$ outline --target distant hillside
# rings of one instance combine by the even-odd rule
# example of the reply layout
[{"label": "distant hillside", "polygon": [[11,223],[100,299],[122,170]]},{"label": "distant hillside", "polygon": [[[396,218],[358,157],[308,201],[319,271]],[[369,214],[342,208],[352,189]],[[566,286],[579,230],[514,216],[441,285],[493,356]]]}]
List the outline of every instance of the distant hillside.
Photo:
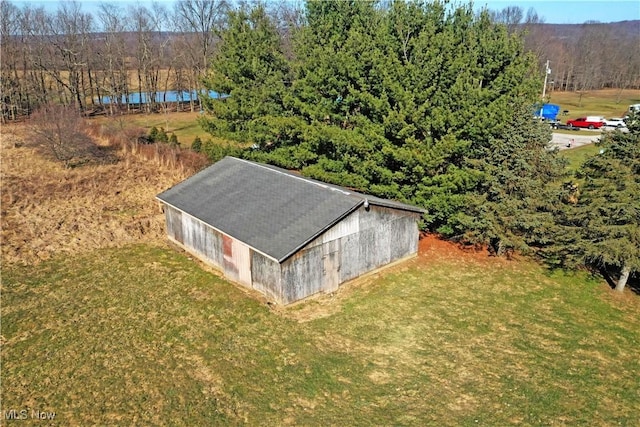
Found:
[{"label": "distant hillside", "polygon": [[518,29],[524,33],[526,48],[538,56],[541,73],[543,75],[547,59],[550,64],[551,73],[547,82],[554,89],[574,91],[610,88],[640,88],[640,19],[610,23],[558,24],[521,24]]},{"label": "distant hillside", "polygon": [[610,23],[603,23],[593,22],[581,24],[534,24],[544,29],[551,32],[557,37],[561,39],[577,39],[584,33],[585,27],[600,28],[609,31],[618,36],[625,38],[640,38],[640,20],[628,20],[630,21],[625,21]]}]

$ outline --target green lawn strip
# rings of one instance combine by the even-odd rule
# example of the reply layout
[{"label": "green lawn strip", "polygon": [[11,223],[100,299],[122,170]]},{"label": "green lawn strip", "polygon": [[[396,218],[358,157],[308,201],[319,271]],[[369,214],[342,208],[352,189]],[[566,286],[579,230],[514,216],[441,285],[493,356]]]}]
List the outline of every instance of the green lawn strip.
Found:
[{"label": "green lawn strip", "polygon": [[409,262],[402,272],[385,274],[334,298],[331,315],[300,323],[287,314],[319,304],[314,300],[284,310],[284,315],[274,312],[236,287],[205,271],[183,254],[148,246],[134,246],[116,250],[101,250],[78,259],[56,259],[35,268],[10,267],[3,270],[3,408],[40,408],[57,412],[59,425],[109,424],[180,425],[442,425],[575,424],[602,425],[613,421],[632,426],[638,421],[639,367],[636,351],[640,341],[638,305],[605,298],[602,284],[583,275],[548,274],[535,264],[499,262],[483,266],[467,261]]},{"label": "green lawn strip", "polygon": [[108,117],[103,117],[92,119],[108,126],[125,127],[137,127],[142,128],[148,133],[152,127],[156,127],[157,129],[164,128],[168,134],[174,133],[182,147],[190,147],[196,136],[200,137],[202,141],[211,138],[211,135],[204,131],[197,122],[197,118],[200,114],[188,112],[171,112],[173,113],[133,114],[126,116]]},{"label": "green lawn strip", "polygon": [[600,148],[594,144],[589,144],[567,150],[559,151],[559,155],[564,158],[568,161],[567,169],[571,172],[577,171],[587,158],[595,155],[599,152]]},{"label": "green lawn strip", "polygon": [[[334,375],[335,366],[353,367],[349,354],[325,354],[307,337],[303,326],[270,312],[266,306],[247,296],[236,287],[203,270],[187,257],[170,251],[140,246],[122,250],[102,251],[77,260],[60,259],[43,264],[36,270],[25,268],[8,269],[4,274],[2,335],[6,340],[3,352],[3,408],[45,408],[58,413],[60,425],[114,424],[199,425],[244,423],[270,425],[322,403],[344,388]],[[327,411],[337,420],[341,417],[338,408]]]}]

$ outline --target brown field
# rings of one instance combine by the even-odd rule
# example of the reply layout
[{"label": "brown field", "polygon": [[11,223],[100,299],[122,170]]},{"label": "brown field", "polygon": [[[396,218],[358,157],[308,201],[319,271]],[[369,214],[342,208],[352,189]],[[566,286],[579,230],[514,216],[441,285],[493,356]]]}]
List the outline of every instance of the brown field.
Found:
[{"label": "brown field", "polygon": [[153,198],[158,193],[183,179],[186,173],[152,160],[121,151],[116,153],[117,163],[67,169],[61,164],[43,158],[35,150],[24,145],[25,130],[17,126],[3,126],[0,137],[2,156],[1,172],[2,186],[2,256],[3,262],[37,263],[59,253],[78,254],[97,248],[120,246],[140,241],[163,240],[163,217]]}]

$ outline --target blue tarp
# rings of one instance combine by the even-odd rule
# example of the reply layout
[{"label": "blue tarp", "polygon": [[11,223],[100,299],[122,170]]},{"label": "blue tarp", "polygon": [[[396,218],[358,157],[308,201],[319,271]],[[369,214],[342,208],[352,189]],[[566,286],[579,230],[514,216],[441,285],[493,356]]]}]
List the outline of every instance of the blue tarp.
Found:
[{"label": "blue tarp", "polygon": [[558,114],[560,110],[560,106],[553,104],[545,104],[536,106],[536,110],[534,112],[535,117],[540,117],[551,120],[556,120]]},{"label": "blue tarp", "polygon": [[[163,91],[155,93],[155,102],[188,102],[193,99],[195,101],[198,97],[198,92],[194,91]],[[141,93],[138,92],[129,94],[128,100],[128,104],[144,104],[148,103],[151,98],[150,93]],[[227,96],[221,95],[214,91],[208,91],[208,92],[208,96],[212,98],[223,98]],[[102,104],[108,104],[114,102],[114,97],[106,96],[102,98]],[[127,104],[127,101],[123,95],[121,99],[121,104]],[[206,91],[201,91],[200,94],[204,94],[207,93]]]}]

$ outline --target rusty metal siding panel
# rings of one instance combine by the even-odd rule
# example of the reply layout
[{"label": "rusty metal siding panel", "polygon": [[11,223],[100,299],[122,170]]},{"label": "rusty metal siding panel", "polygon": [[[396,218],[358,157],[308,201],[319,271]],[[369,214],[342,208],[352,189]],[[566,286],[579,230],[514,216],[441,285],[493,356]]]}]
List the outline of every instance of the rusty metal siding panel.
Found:
[{"label": "rusty metal siding panel", "polygon": [[282,291],[280,277],[280,265],[278,262],[252,250],[251,253],[251,271],[253,288],[257,290],[263,294],[279,303],[283,303]]},{"label": "rusty metal siding panel", "polygon": [[223,235],[223,268],[225,275],[226,275],[233,280],[237,281],[239,276],[238,272],[238,268],[235,264],[235,261],[233,257],[233,239],[227,235]]}]

